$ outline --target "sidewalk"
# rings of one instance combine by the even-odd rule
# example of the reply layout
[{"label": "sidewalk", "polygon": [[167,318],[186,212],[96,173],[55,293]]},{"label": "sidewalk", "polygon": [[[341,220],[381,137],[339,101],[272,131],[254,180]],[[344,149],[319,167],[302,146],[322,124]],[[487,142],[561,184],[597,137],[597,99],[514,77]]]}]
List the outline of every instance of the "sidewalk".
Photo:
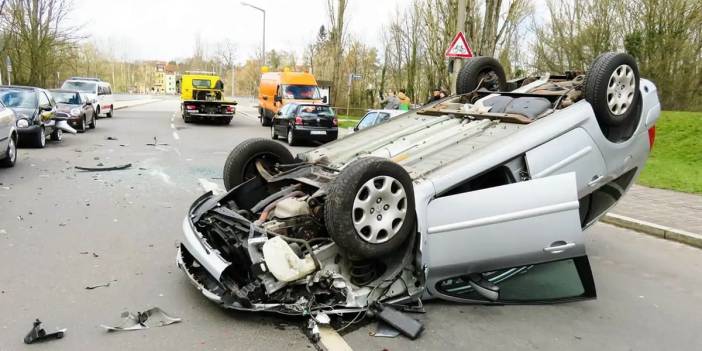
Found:
[{"label": "sidewalk", "polygon": [[702,247],[702,196],[666,190],[650,188],[634,184],[628,192],[603,220],[605,222],[625,227],[668,239],[679,241],[693,246]]}]

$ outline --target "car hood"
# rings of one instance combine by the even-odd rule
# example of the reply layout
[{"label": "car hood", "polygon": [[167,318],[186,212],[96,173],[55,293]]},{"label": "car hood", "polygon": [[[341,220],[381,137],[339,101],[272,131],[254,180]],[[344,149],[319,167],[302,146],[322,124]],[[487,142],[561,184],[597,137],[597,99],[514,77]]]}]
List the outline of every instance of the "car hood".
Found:
[{"label": "car hood", "polygon": [[15,108],[11,108],[16,114],[17,118],[26,118],[21,115],[23,115],[30,118],[34,117],[37,111],[37,109],[28,108],[16,107]]},{"label": "car hood", "polygon": [[64,112],[70,112],[71,109],[75,108],[80,107],[80,105],[72,104],[59,103],[58,105],[57,103],[57,111]]}]

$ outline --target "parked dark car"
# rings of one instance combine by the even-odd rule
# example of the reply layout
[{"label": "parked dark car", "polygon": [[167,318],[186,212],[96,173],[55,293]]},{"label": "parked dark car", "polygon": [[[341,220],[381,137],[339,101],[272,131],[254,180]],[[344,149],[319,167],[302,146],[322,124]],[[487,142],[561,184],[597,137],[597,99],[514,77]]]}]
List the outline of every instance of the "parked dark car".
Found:
[{"label": "parked dark car", "polygon": [[338,135],[338,120],[334,111],[330,106],[319,104],[288,103],[273,117],[271,128],[271,138],[276,139],[280,136],[285,136],[289,145],[296,145],[302,140],[312,140],[326,142],[336,140]]},{"label": "parked dark car", "polygon": [[50,135],[52,140],[57,141],[61,140],[62,136],[62,130],[46,122],[50,122],[55,115],[56,109],[56,103],[48,92],[42,88],[19,86],[0,86],[0,100],[5,106],[15,111],[17,121],[16,124],[20,143],[39,148],[45,147],[46,143],[46,136]]},{"label": "parked dark car", "polygon": [[67,117],[69,125],[74,128],[80,133],[85,132],[87,128],[94,129],[96,126],[96,117],[94,105],[94,101],[85,94],[75,90],[58,89],[50,90],[57,105],[57,116]]}]

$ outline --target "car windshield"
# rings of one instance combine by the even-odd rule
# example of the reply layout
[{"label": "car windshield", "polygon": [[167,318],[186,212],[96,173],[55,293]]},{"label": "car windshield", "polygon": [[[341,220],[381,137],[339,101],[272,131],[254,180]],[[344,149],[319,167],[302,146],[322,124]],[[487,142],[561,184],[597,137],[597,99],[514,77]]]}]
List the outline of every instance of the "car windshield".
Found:
[{"label": "car windshield", "polygon": [[318,87],[317,86],[301,85],[284,85],[281,90],[283,95],[282,97],[286,99],[321,99]]},{"label": "car windshield", "polygon": [[9,107],[30,108],[37,108],[37,99],[35,94],[33,91],[17,90],[5,90],[0,92],[0,98],[5,106]]},{"label": "car windshield", "polygon": [[97,83],[93,82],[77,81],[67,81],[62,85],[61,89],[76,90],[85,93],[95,94],[96,92]]},{"label": "car windshield", "polygon": [[193,79],[192,81],[192,85],[194,88],[203,89],[210,89],[211,87],[211,85],[210,80],[204,79]]},{"label": "car windshield", "polygon": [[300,106],[299,115],[306,117],[330,117],[335,115],[333,109],[327,106],[307,105]]},{"label": "car windshield", "polygon": [[66,92],[52,92],[52,94],[56,102],[59,103],[78,105],[82,103],[81,102],[80,96],[78,93]]}]

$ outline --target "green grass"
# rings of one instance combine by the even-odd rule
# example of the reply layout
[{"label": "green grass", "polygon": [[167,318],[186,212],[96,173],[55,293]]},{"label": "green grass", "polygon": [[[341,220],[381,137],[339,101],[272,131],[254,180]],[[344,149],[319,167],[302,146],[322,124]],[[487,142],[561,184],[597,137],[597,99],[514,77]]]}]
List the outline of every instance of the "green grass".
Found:
[{"label": "green grass", "polygon": [[361,117],[357,116],[340,115],[336,115],[339,120],[339,127],[344,128],[352,128],[356,126]]},{"label": "green grass", "polygon": [[664,111],[656,124],[656,137],[653,149],[639,180],[640,184],[648,186],[685,192],[702,194],[702,112],[684,112]]}]

